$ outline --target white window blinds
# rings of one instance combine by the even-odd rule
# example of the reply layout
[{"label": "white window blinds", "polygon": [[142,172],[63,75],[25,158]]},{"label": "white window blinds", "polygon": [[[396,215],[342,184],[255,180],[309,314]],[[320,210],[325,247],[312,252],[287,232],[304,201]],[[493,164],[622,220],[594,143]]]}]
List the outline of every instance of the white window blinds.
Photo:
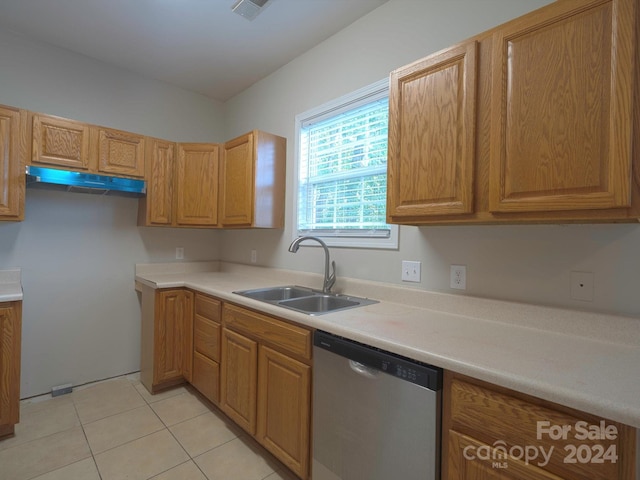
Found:
[{"label": "white window blinds", "polygon": [[390,228],[386,223],[386,189],[388,113],[388,87],[386,85],[374,92],[300,120],[298,179],[298,234],[309,234],[326,237],[390,237]]}]

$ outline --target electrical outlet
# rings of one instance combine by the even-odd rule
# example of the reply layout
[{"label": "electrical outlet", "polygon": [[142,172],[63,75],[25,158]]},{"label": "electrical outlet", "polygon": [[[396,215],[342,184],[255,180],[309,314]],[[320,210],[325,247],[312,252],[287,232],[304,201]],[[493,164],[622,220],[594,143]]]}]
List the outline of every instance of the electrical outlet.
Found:
[{"label": "electrical outlet", "polygon": [[176,247],[176,251],[175,256],[176,259],[184,259],[184,247]]},{"label": "electrical outlet", "polygon": [[253,249],[255,250],[251,250],[251,263],[256,263],[257,261],[257,250]]},{"label": "electrical outlet", "polygon": [[466,290],[466,266],[462,265],[450,265],[450,287],[454,289]]},{"label": "electrical outlet", "polygon": [[417,261],[402,261],[402,275],[401,277],[402,281],[419,283],[421,275],[421,262]]},{"label": "electrical outlet", "polygon": [[594,291],[594,274],[591,272],[571,272],[571,298],[574,299],[584,301],[593,301]]}]

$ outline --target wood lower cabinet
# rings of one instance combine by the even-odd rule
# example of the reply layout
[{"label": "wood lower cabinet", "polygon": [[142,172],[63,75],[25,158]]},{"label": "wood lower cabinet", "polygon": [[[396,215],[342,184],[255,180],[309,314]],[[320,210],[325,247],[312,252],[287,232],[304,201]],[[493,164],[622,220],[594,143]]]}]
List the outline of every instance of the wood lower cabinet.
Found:
[{"label": "wood lower cabinet", "polygon": [[192,385],[197,389],[208,399],[215,404],[220,404],[220,370],[221,348],[221,301],[200,293],[195,293],[194,300],[193,343],[194,348]]},{"label": "wood lower cabinet", "polygon": [[[148,289],[152,292],[142,290],[143,302],[141,364],[141,383],[152,393],[167,387],[192,380],[193,350],[193,293],[185,289],[156,290]],[[153,302],[153,308],[149,309],[147,304]]]},{"label": "wood lower cabinet", "polygon": [[311,367],[274,350],[266,346],[260,345],[258,359],[259,370],[258,375],[257,424],[257,439],[296,473],[307,472],[309,468],[309,450],[311,402],[310,396],[311,388]]},{"label": "wood lower cabinet", "polygon": [[22,301],[0,303],[0,438],[14,434],[14,426],[19,422],[20,373],[21,351],[21,323]]},{"label": "wood lower cabinet", "polygon": [[221,393],[220,406],[224,412],[258,440],[268,450],[302,479],[309,478],[310,462],[311,346],[311,331],[293,324],[234,305],[224,304],[223,309]]},{"label": "wood lower cabinet", "polygon": [[627,480],[635,478],[636,431],[631,427],[462,376],[445,372],[443,399],[443,479],[456,480],[474,479],[583,480]]},{"label": "wood lower cabinet", "polygon": [[285,176],[286,152],[286,138],[256,130],[225,143],[221,157],[220,178],[220,224],[224,227],[282,228],[284,224]]},{"label": "wood lower cabinet", "polygon": [[223,327],[222,334],[222,361],[221,384],[221,408],[228,416],[251,435],[256,435],[256,419],[258,348],[257,342],[243,335]]},{"label": "wood lower cabinet", "polygon": [[26,145],[26,112],[8,107],[0,106],[0,220],[19,221],[24,220],[25,182],[24,170]]},{"label": "wood lower cabinet", "polygon": [[634,222],[640,218],[640,52],[640,2],[636,0],[560,0],[391,73],[390,90],[388,178],[388,222],[404,224],[565,223]]}]

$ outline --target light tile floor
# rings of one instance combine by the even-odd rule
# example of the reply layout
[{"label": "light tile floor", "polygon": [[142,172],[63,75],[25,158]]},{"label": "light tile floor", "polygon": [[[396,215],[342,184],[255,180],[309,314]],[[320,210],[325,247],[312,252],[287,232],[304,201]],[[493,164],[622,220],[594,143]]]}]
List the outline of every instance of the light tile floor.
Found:
[{"label": "light tile floor", "polygon": [[295,480],[295,476],[244,432],[227,419],[189,386],[182,386],[151,396],[135,374],[76,388],[73,393],[54,398],[42,397],[21,402],[21,419],[14,437],[0,441],[0,480],[147,480]]}]

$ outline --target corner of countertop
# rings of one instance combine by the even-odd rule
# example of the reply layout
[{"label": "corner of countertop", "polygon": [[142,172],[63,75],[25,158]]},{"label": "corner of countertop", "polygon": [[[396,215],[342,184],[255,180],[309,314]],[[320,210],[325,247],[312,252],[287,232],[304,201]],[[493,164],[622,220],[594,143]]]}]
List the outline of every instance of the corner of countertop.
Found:
[{"label": "corner of countertop", "polygon": [[4,302],[13,301],[23,301],[23,293],[21,281],[21,268],[17,267],[0,270],[0,301]]}]

